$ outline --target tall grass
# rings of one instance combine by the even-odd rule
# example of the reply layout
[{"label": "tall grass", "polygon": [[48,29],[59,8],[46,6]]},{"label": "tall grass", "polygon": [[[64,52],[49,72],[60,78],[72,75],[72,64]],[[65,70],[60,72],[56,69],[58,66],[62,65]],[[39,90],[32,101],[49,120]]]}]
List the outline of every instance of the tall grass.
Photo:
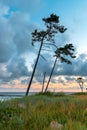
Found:
[{"label": "tall grass", "polygon": [[63,94],[58,95],[58,93],[55,97],[55,94],[51,93],[48,93],[44,95],[40,94],[22,98],[23,99],[18,99],[2,102],[4,103],[0,103],[0,130],[50,130],[50,123],[51,121],[55,121],[63,125],[63,130],[87,130],[87,95],[67,95],[59,96]]}]

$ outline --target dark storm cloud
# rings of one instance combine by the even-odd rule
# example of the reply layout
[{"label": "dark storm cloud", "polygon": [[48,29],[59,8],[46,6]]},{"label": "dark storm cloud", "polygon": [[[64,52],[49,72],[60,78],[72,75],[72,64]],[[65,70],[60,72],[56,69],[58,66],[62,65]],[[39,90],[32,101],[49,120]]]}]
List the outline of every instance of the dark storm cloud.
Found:
[{"label": "dark storm cloud", "polygon": [[[52,69],[53,60],[52,56],[50,54],[46,53],[44,54],[42,54],[46,60],[46,62],[40,55],[40,58],[36,69],[35,76],[35,80],[41,82],[43,81],[43,76],[45,71],[46,73],[46,77],[50,75],[51,67]],[[34,67],[35,62],[34,60],[34,65],[33,63],[32,68]]]},{"label": "dark storm cloud", "polygon": [[10,59],[12,54],[13,54],[14,49],[13,48],[12,49],[10,45],[2,43],[0,43],[0,63],[6,62]]},{"label": "dark storm cloud", "polygon": [[[31,74],[28,69],[25,62],[25,57],[23,55],[29,53],[31,57],[31,53],[37,53],[34,50],[34,48],[31,43],[31,32],[36,28],[35,25],[31,25],[30,21],[29,20],[29,14],[21,12],[17,10],[13,11],[13,9],[10,9],[10,5],[7,6],[3,4],[2,5],[0,4],[1,9],[0,10],[0,63],[1,67],[0,68],[0,83],[3,84],[7,84],[5,83],[10,82],[12,84],[14,79],[18,79],[25,76],[30,76]],[[12,12],[9,12],[9,8],[10,10]],[[5,66],[4,68],[3,70],[3,66]],[[4,1],[3,2],[4,4]],[[22,56],[22,59],[21,57]],[[2,64],[4,65],[1,65]]]},{"label": "dark storm cloud", "polygon": [[[28,15],[24,13],[16,12],[16,11],[11,14],[10,13],[10,17],[4,17],[4,14],[8,14],[8,8],[6,6],[2,5],[0,5],[1,8],[2,6],[2,10],[0,10],[0,65],[3,64],[0,71],[0,82],[7,83],[5,82],[9,82],[14,79],[19,78],[26,75],[27,77],[28,73],[28,70],[25,64],[25,57],[21,58],[21,54],[22,55],[25,53],[35,53],[34,51],[34,47],[32,47],[31,42],[31,33],[33,29],[34,31],[34,25],[31,25],[29,22],[29,15]],[[5,67],[5,69],[3,69],[3,65],[7,65]],[[30,71],[29,76],[31,73]]]},{"label": "dark storm cloud", "polygon": [[76,78],[73,76],[65,76],[65,79],[68,81],[73,81],[74,80],[75,82]]},{"label": "dark storm cloud", "polygon": [[11,73],[11,78],[14,78],[12,79],[16,78],[15,79],[18,78],[22,77],[23,76],[28,76],[28,70],[25,64],[25,62],[23,58],[20,58],[16,57],[14,58],[8,63],[7,68],[8,72]]},{"label": "dark storm cloud", "polygon": [[[35,26],[30,24],[29,18],[29,14],[25,13],[21,13],[20,11],[15,11],[11,13],[9,13],[8,8],[9,10],[9,6],[2,5],[0,4],[1,9],[0,10],[0,63],[7,62],[10,58],[16,54],[20,55],[24,53],[30,52],[34,52],[34,49],[31,44],[31,33],[35,28]],[[5,17],[5,14],[9,14],[9,17]]]},{"label": "dark storm cloud", "polygon": [[7,72],[6,67],[4,64],[0,64],[0,80],[5,79],[9,77],[10,77],[10,73]]},{"label": "dark storm cloud", "polygon": [[[34,25],[31,25],[30,20],[30,14],[27,14],[26,11],[31,12],[34,10],[38,10],[37,9],[38,6],[39,8],[40,0],[35,0],[34,2],[31,0],[27,0],[25,3],[25,0],[17,0],[19,1],[11,0],[1,0],[2,4],[1,6],[3,11],[2,12],[0,8],[0,63],[6,63],[6,67],[5,68],[6,70],[3,69],[3,66],[0,70],[0,81],[4,83],[9,82],[13,83],[12,80],[22,78],[20,77],[26,76],[24,77],[29,76],[30,79],[31,72],[30,72],[25,64],[25,60],[24,57],[21,58],[22,55],[23,57],[25,53],[29,53],[32,58],[31,52],[35,53],[37,55],[34,48],[36,48],[31,46],[31,32],[36,28],[38,28]],[[83,54],[82,54],[74,60],[72,60],[72,65],[68,65],[64,63],[61,64],[58,60],[58,62],[56,65],[53,75],[55,77],[61,75],[65,75],[69,76],[73,75],[74,76],[76,75],[87,76],[87,58],[86,60],[87,55]],[[50,54],[51,51],[47,53],[43,53],[42,51],[43,56],[47,59],[47,62],[46,62],[40,57],[38,65],[36,70],[34,83],[36,79],[36,81],[42,82],[43,78],[43,73],[46,72],[46,77],[48,77],[49,76],[53,65],[54,59],[55,58],[51,55]],[[57,46],[59,47],[65,44],[65,43],[69,43],[70,40],[68,35],[67,35],[66,31],[63,35],[61,34],[55,37]],[[64,83],[64,80],[61,78],[58,80],[62,83]],[[56,79],[54,78],[51,80],[54,84],[56,81]],[[9,17],[4,16],[8,13],[10,9]],[[23,83],[28,82],[25,80],[23,81],[20,82]],[[67,77],[66,80],[72,80]],[[32,67],[32,69],[35,62],[35,60],[32,66]],[[55,48],[51,50],[53,51],[56,49]],[[13,10],[13,6],[15,10],[14,12]],[[21,9],[24,12],[20,12]],[[37,44],[37,48],[39,48]]]},{"label": "dark storm cloud", "polygon": [[11,16],[9,20],[11,21],[9,21],[12,26],[12,30],[13,28],[15,35],[14,33],[14,38],[13,39],[15,46],[16,44],[17,53],[20,53],[18,54],[22,53],[33,52],[34,50],[33,46],[32,48],[31,39],[31,33],[34,29],[35,28],[33,24],[32,26],[29,22],[29,18],[27,14],[24,14],[22,13],[17,12],[15,13]]},{"label": "dark storm cloud", "polygon": [[37,68],[39,74],[40,72],[40,74],[46,72],[46,75],[49,75],[50,71],[52,67],[53,62],[53,58],[52,55],[48,54],[50,53],[41,54],[43,55],[43,57],[47,60],[45,61],[40,55],[40,57]]},{"label": "dark storm cloud", "polygon": [[8,64],[7,64],[4,68],[2,64],[0,71],[0,83],[4,84],[8,82],[11,83],[9,82],[13,83],[13,80],[20,79],[22,77],[26,77],[30,75],[31,73],[30,71],[30,74],[26,65],[25,64],[25,60],[23,58],[17,57],[15,57],[11,59]]},{"label": "dark storm cloud", "polygon": [[15,47],[13,43],[13,38],[14,34],[12,29],[9,23],[8,24],[8,20],[4,19],[5,18],[0,17],[0,63],[5,62],[7,62],[10,58],[12,54],[15,50]]},{"label": "dark storm cloud", "polygon": [[72,60],[72,65],[65,64],[65,63],[58,66],[61,68],[58,72],[59,75],[70,75],[79,76],[79,75],[83,76],[87,76],[87,72],[86,74],[87,70],[87,66],[86,68],[87,64],[87,58],[86,60],[87,55],[86,54],[83,54],[79,55],[79,57],[76,57],[78,58]]},{"label": "dark storm cloud", "polygon": [[[53,75],[51,81],[51,82],[55,83],[57,82],[64,83],[66,79],[68,81],[77,80],[73,77],[71,76],[87,76],[87,56],[86,54],[82,54],[80,55],[75,59],[72,60],[72,64],[69,64],[71,65],[65,63],[61,63],[58,61],[54,70]],[[41,82],[43,78],[43,72],[46,72],[47,73],[46,77],[48,77],[50,74],[53,64],[53,60],[49,54],[48,58],[50,59],[48,63],[44,62],[43,59],[40,59],[37,69],[36,74],[36,80]],[[60,77],[61,78],[55,79],[56,76],[65,76],[65,80]]]}]

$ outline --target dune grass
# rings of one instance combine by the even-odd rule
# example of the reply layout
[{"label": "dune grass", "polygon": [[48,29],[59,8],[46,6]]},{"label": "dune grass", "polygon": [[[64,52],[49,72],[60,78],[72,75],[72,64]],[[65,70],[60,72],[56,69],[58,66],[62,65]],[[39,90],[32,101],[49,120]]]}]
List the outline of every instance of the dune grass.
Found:
[{"label": "dune grass", "polygon": [[21,98],[22,99],[13,99],[8,101],[2,102],[0,102],[0,130],[50,130],[50,123],[51,121],[55,121],[63,125],[63,129],[61,130],[87,130],[87,94],[83,94],[65,95],[64,93],[56,94],[48,92],[47,94],[43,94],[39,93],[39,94]]}]

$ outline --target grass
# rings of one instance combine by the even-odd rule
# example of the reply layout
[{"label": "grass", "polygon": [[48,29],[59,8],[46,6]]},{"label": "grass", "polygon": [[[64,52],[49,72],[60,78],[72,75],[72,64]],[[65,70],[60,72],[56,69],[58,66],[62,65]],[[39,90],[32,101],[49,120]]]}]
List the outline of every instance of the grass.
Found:
[{"label": "grass", "polygon": [[19,99],[13,99],[8,101],[0,102],[0,130],[51,130],[49,126],[51,121],[55,121],[63,125],[63,126],[62,130],[87,130],[87,95],[82,93],[82,94],[65,95],[64,93],[56,94],[48,92],[49,93],[43,94],[41,93],[27,97],[26,97]]}]

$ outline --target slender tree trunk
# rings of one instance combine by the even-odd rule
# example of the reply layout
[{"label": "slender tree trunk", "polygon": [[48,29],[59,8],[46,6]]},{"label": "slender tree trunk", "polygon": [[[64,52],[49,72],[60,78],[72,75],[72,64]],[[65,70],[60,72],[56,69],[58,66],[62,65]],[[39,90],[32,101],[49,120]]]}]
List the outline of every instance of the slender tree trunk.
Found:
[{"label": "slender tree trunk", "polygon": [[44,72],[43,82],[42,87],[42,94],[44,89],[44,84],[45,80],[46,72]]},{"label": "slender tree trunk", "polygon": [[83,91],[83,86],[80,82],[79,84],[81,91],[82,93]]},{"label": "slender tree trunk", "polygon": [[49,78],[45,89],[44,93],[46,93],[51,79],[55,66],[57,61],[57,57],[56,57],[52,70]]},{"label": "slender tree trunk", "polygon": [[29,84],[27,88],[26,94],[25,95],[27,96],[31,86],[34,75],[37,65],[40,55],[41,49],[42,49],[43,41],[42,39],[41,43],[37,57],[34,67],[30,80]]}]

